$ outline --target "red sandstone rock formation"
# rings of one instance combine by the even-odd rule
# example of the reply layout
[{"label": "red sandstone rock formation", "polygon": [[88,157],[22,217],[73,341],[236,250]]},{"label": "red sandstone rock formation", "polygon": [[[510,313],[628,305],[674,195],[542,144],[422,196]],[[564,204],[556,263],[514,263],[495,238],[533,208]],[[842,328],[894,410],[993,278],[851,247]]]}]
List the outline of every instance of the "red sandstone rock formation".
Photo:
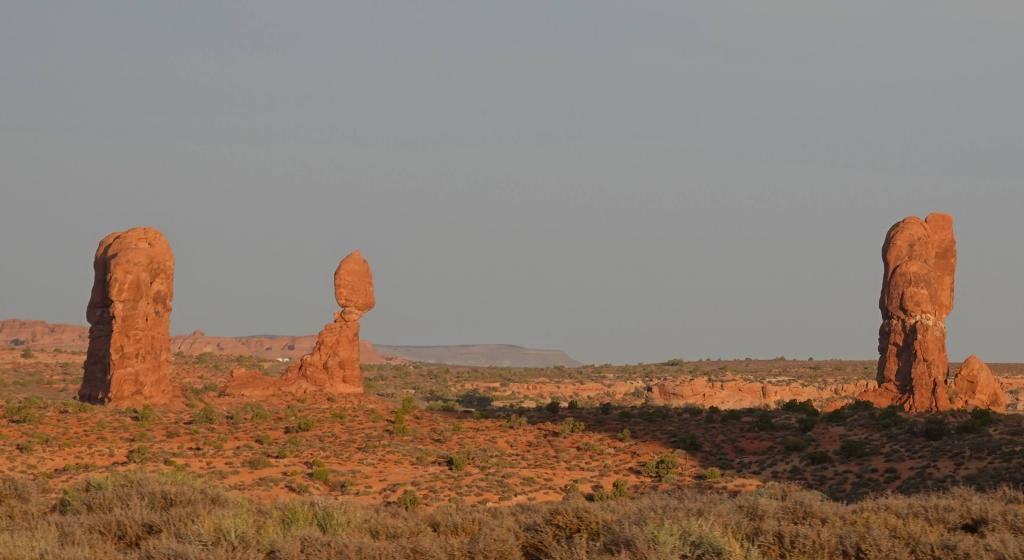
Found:
[{"label": "red sandstone rock formation", "polygon": [[852,402],[855,396],[867,390],[871,381],[867,380],[836,383],[821,387],[803,384],[796,381],[768,383],[737,378],[725,379],[713,379],[699,377],[667,380],[654,384],[651,388],[651,401],[657,404],[715,406],[726,409],[774,406],[789,400],[811,400],[818,409],[829,410]]},{"label": "red sandstone rock formation", "polygon": [[279,380],[262,379],[257,373],[236,370],[231,372],[231,378],[225,388],[227,393],[253,396],[270,394],[279,391],[295,394],[314,392],[326,392],[332,394],[363,393],[363,380],[360,365],[359,321],[364,314],[375,306],[371,269],[358,250],[341,260],[334,276],[336,301],[342,309],[336,313],[334,322],[325,326],[318,336],[312,351],[285,372]]},{"label": "red sandstone rock formation", "polygon": [[1001,387],[998,381],[986,364],[976,356],[972,355],[965,360],[955,376],[951,385],[952,403],[954,407],[970,409],[977,408],[987,408],[1000,413],[1005,413],[1007,408],[1007,396]]},{"label": "red sandstone rock formation", "polygon": [[169,330],[172,307],[174,258],[169,244],[162,234],[154,229],[141,227],[110,234],[99,243],[94,260],[95,279],[86,315],[89,324],[89,343],[82,384],[78,393],[80,400],[97,403],[133,404],[140,403],[163,403],[171,400],[175,392],[170,380],[170,351]]},{"label": "red sandstone rock formation", "polygon": [[957,258],[952,216],[933,213],[925,220],[910,216],[889,229],[883,249],[884,274],[880,305],[883,320],[879,334],[878,387],[860,396],[879,406],[898,404],[911,412],[941,411],[951,408],[946,385],[948,370],[945,319],[953,307],[954,278]]},{"label": "red sandstone rock formation", "polygon": [[60,349],[66,351],[85,351],[88,346],[88,328],[78,325],[48,323],[40,320],[5,319],[0,321],[0,348],[7,347],[17,348],[24,347],[41,350]]}]

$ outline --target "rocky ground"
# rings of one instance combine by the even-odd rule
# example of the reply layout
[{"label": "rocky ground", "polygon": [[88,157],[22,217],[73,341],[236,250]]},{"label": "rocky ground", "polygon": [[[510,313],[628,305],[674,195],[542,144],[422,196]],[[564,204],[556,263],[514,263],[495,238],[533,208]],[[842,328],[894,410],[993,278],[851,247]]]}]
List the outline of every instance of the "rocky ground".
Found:
[{"label": "rocky ground", "polygon": [[[791,481],[838,499],[853,500],[886,490],[908,493],[963,485],[983,489],[1024,481],[1019,458],[1024,450],[1024,416],[957,412],[916,417],[854,404],[826,413],[786,400],[789,385],[825,388],[869,377],[868,362],[758,361],[674,363],[663,365],[548,369],[452,368],[418,365],[382,365],[367,368],[367,396],[343,398],[257,401],[221,396],[219,390],[231,368],[238,366],[280,374],[281,363],[243,357],[177,355],[172,377],[184,387],[187,405],[174,408],[119,409],[86,405],[72,399],[81,376],[82,353],[0,351],[0,390],[5,402],[0,429],[0,474],[46,480],[54,492],[84,479],[120,471],[186,471],[261,500],[294,494],[333,496],[371,504],[393,503],[412,493],[430,507],[452,502],[499,505],[560,500],[568,491],[599,496],[623,485],[638,492],[700,485],[731,492],[749,490],[773,481]],[[752,408],[658,405],[652,387],[670,380],[702,378],[737,379],[778,387],[779,401]],[[996,365],[997,374],[1008,376],[1021,368]]]}]

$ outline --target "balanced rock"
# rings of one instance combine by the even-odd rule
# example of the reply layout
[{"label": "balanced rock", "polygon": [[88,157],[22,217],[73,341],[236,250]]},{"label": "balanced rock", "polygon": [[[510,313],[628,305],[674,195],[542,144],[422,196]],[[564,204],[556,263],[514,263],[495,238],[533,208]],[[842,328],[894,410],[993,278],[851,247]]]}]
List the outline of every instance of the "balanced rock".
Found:
[{"label": "balanced rock", "polygon": [[343,258],[336,270],[334,277],[336,301],[342,309],[335,313],[333,322],[326,325],[318,335],[312,350],[293,365],[278,379],[267,378],[256,373],[242,370],[233,371],[225,389],[228,394],[252,396],[261,396],[279,393],[298,394],[321,392],[332,394],[363,393],[363,379],[360,367],[360,343],[359,334],[361,317],[375,306],[371,268],[358,250]]},{"label": "balanced rock", "polygon": [[887,234],[882,253],[884,269],[880,306],[883,321],[879,333],[878,387],[860,396],[878,406],[897,404],[909,412],[926,412],[946,410],[951,407],[946,384],[948,369],[945,319],[953,308],[955,275],[957,256],[952,215],[932,213],[925,220],[915,217],[909,217],[894,225]]},{"label": "balanced rock", "polygon": [[1007,396],[1001,387],[997,379],[986,364],[980,359],[973,355],[966,359],[954,377],[951,386],[952,403],[955,408],[971,409],[976,408],[987,408],[996,412],[1005,413],[1007,405]]},{"label": "balanced rock", "polygon": [[167,402],[175,394],[170,375],[170,320],[172,311],[174,258],[170,245],[160,232],[151,228],[139,227],[109,235],[100,242],[94,258],[95,278],[86,314],[89,325],[89,341],[82,384],[78,392],[79,400],[96,403],[134,404]]}]

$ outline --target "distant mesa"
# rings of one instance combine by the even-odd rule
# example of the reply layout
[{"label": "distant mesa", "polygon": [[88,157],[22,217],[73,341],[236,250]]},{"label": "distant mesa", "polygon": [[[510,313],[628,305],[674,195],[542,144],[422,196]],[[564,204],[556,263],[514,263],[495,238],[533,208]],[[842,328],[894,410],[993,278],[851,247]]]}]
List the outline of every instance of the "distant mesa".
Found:
[{"label": "distant mesa", "polygon": [[82,401],[103,404],[165,403],[173,398],[176,390],[170,379],[170,325],[173,293],[174,258],[170,245],[160,232],[151,228],[139,227],[109,235],[100,242],[94,257],[94,283],[85,314],[89,324],[87,353],[82,384],[77,395]]},{"label": "distant mesa", "polygon": [[497,366],[502,367],[576,367],[583,365],[561,350],[533,349],[520,346],[500,344],[481,344],[475,345],[432,346],[404,346],[376,345],[377,350],[384,355],[399,357],[418,362],[479,367]]},{"label": "distant mesa", "polygon": [[[476,367],[578,367],[580,363],[561,350],[542,350],[513,345],[499,344],[432,346],[373,345],[370,341],[360,339],[360,364],[402,363],[410,361]],[[171,352],[192,355],[211,353],[219,355],[249,355],[269,360],[282,358],[295,359],[312,352],[317,336],[264,335],[233,337],[210,336],[198,330],[191,333],[171,336]],[[88,345],[88,328],[80,325],[49,323],[42,320],[0,319],[0,348],[25,346],[41,350],[85,351]]]},{"label": "distant mesa", "polygon": [[991,384],[985,374],[986,370],[973,361],[964,373],[960,388],[967,392],[982,391],[986,394],[959,394],[954,402],[950,400],[945,319],[953,309],[957,250],[952,215],[932,213],[925,220],[915,217],[909,217],[895,224],[887,233],[882,252],[884,271],[879,305],[882,316],[878,346],[877,387],[859,396],[878,406],[899,405],[909,412],[937,412],[983,400],[997,402],[988,392],[993,387],[1001,392],[993,377]]}]

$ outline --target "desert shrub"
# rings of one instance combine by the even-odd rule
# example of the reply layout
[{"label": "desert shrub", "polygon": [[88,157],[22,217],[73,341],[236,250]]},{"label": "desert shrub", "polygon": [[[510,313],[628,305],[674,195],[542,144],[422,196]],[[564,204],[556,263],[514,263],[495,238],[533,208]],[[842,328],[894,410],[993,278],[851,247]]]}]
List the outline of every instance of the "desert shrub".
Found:
[{"label": "desert shrub", "polygon": [[130,418],[137,422],[144,424],[147,424],[158,418],[158,413],[151,405],[147,404],[139,408],[129,408],[127,412]]},{"label": "desert shrub", "polygon": [[728,423],[737,422],[741,420],[743,416],[740,410],[732,409],[728,410],[721,414],[721,422]]},{"label": "desert shrub", "polygon": [[46,408],[46,403],[40,397],[26,397],[17,401],[7,402],[4,407],[4,414],[8,422],[15,424],[29,424],[37,422],[42,418]]},{"label": "desert shrub", "polygon": [[261,453],[246,459],[245,464],[249,469],[261,469],[271,467],[272,463],[267,456]]},{"label": "desert shrub", "polygon": [[580,403],[575,399],[571,399],[567,404],[567,409],[570,410],[577,410],[582,407],[580,407]]},{"label": "desert shrub", "polygon": [[618,437],[621,441],[626,442],[631,441],[632,437],[631,431],[627,428],[623,428]]},{"label": "desert shrub", "polygon": [[399,497],[397,501],[398,505],[404,510],[409,511],[414,511],[421,505],[421,498],[411,489],[406,489]]},{"label": "desert shrub", "polygon": [[709,481],[718,480],[722,478],[722,474],[721,470],[715,467],[709,467],[704,471],[703,476],[704,479]]},{"label": "desert shrub", "polygon": [[611,496],[614,498],[622,498],[626,497],[629,493],[629,485],[627,480],[621,479],[615,479],[612,484]]},{"label": "desert shrub", "polygon": [[812,431],[817,425],[820,417],[814,416],[803,416],[797,419],[797,426],[798,430],[804,433],[808,433]]},{"label": "desert shrub", "polygon": [[875,408],[873,403],[869,401],[863,400],[856,400],[842,408],[852,413],[867,411],[872,410]]},{"label": "desert shrub", "polygon": [[192,423],[197,425],[210,424],[215,424],[219,423],[222,417],[221,413],[210,405],[206,404],[193,414]]},{"label": "desert shrub", "polygon": [[30,359],[34,359],[36,357],[34,352],[29,348],[24,348],[20,354],[21,358],[26,360]]},{"label": "desert shrub", "polygon": [[895,405],[891,405],[877,412],[875,416],[875,421],[879,428],[886,430],[894,428],[904,423],[905,419],[901,414],[900,406]]},{"label": "desert shrub", "polygon": [[331,477],[330,471],[326,466],[322,465],[315,465],[310,473],[310,478],[314,480],[325,484],[329,482]]},{"label": "desert shrub", "polygon": [[[310,560],[337,558],[413,559],[468,558],[487,560],[674,558],[724,560],[814,558],[845,560],[924,559],[948,560],[968,558],[981,560],[1019,558],[1024,537],[1024,493],[1008,489],[984,493],[962,489],[905,496],[885,495],[851,503],[833,502],[818,493],[772,483],[757,491],[734,496],[688,488],[611,500],[525,504],[513,507],[444,506],[428,512],[413,489],[404,489],[392,506],[373,506],[303,497],[264,502],[243,498],[181,472],[152,475],[129,473],[89,479],[66,489],[58,498],[51,497],[43,482],[0,476],[0,503],[4,504],[0,549],[7,558],[304,558]],[[290,484],[295,493],[309,492],[309,485]]]},{"label": "desert shrub", "polygon": [[274,458],[283,459],[291,457],[298,453],[301,448],[301,441],[295,436],[289,436],[282,442],[273,455]]},{"label": "desert shrub", "polygon": [[406,415],[410,414],[416,410],[416,399],[411,395],[407,395],[402,398],[399,408],[397,409],[396,414]]},{"label": "desert shrub", "polygon": [[564,437],[570,434],[581,433],[585,430],[585,425],[583,422],[571,417],[566,417],[559,426],[558,431],[559,435]]},{"label": "desert shrub", "polygon": [[852,459],[863,458],[873,454],[874,451],[868,443],[862,440],[854,439],[846,439],[841,442],[838,451],[841,456],[846,459]]},{"label": "desert shrub", "polygon": [[997,415],[990,409],[984,408],[976,408],[970,411],[970,419],[978,422],[981,426],[986,427],[996,423],[997,419]]},{"label": "desert shrub", "polygon": [[519,429],[525,427],[528,423],[527,419],[523,416],[518,414],[512,414],[506,421],[506,425],[510,428],[515,429]]},{"label": "desert shrub", "polygon": [[699,405],[688,404],[683,407],[682,411],[689,416],[694,417],[703,415],[705,411],[703,407]]},{"label": "desert shrub", "polygon": [[139,445],[129,450],[126,457],[128,462],[131,463],[138,464],[148,462],[154,460],[155,454],[149,446],[145,445]]},{"label": "desert shrub", "polygon": [[458,453],[448,454],[446,460],[446,464],[451,471],[462,471],[468,466],[469,462],[467,457]]},{"label": "desert shrub", "polygon": [[654,459],[644,464],[641,471],[646,475],[662,482],[670,481],[676,477],[679,466],[679,458],[677,454],[673,453],[662,453]]},{"label": "desert shrub", "polygon": [[613,404],[609,402],[603,402],[599,408],[599,412],[603,415],[609,415],[613,410]]},{"label": "desert shrub", "polygon": [[405,416],[397,414],[392,423],[392,433],[397,436],[409,435],[412,431],[408,424],[406,423]]},{"label": "desert shrub", "polygon": [[810,465],[822,465],[830,463],[832,459],[828,452],[821,450],[815,450],[805,453],[803,456],[803,460]]},{"label": "desert shrub", "polygon": [[827,422],[835,424],[840,423],[846,420],[849,416],[848,409],[844,407],[826,413],[821,416]]},{"label": "desert shrub", "polygon": [[703,446],[701,442],[697,437],[697,436],[691,433],[685,433],[676,437],[673,442],[675,447],[685,451],[696,452],[701,450]]},{"label": "desert shrub", "polygon": [[61,402],[59,406],[59,412],[62,414],[78,414],[91,412],[95,407],[89,403],[76,400],[69,399]]},{"label": "desert shrub", "polygon": [[929,441],[937,441],[943,439],[950,434],[950,430],[944,418],[938,417],[933,417],[926,420],[921,431],[922,435]]},{"label": "desert shrub", "polygon": [[793,452],[800,452],[804,451],[809,447],[810,443],[807,439],[796,437],[788,437],[783,440],[783,447],[786,451]]},{"label": "desert shrub", "polygon": [[242,411],[243,415],[247,415],[250,422],[264,422],[270,419],[271,415],[268,409],[261,403],[248,403],[243,406]]},{"label": "desert shrub", "polygon": [[811,417],[815,417],[821,415],[811,400],[798,401],[795,399],[791,399],[783,404],[782,409],[791,412],[802,414]]},{"label": "desert shrub", "polygon": [[557,414],[561,407],[561,402],[557,399],[553,399],[544,406],[545,410],[552,414]]},{"label": "desert shrub", "polygon": [[754,420],[750,425],[750,429],[754,431],[761,432],[770,431],[775,429],[775,425],[771,413],[764,411],[758,413]]},{"label": "desert shrub", "polygon": [[302,433],[311,431],[315,426],[314,420],[305,416],[303,416],[296,419],[295,423],[286,427],[285,429],[285,433]]},{"label": "desert shrub", "polygon": [[487,409],[491,407],[493,403],[493,397],[486,395],[474,390],[463,394],[458,398],[458,402],[462,407],[477,409]]}]

